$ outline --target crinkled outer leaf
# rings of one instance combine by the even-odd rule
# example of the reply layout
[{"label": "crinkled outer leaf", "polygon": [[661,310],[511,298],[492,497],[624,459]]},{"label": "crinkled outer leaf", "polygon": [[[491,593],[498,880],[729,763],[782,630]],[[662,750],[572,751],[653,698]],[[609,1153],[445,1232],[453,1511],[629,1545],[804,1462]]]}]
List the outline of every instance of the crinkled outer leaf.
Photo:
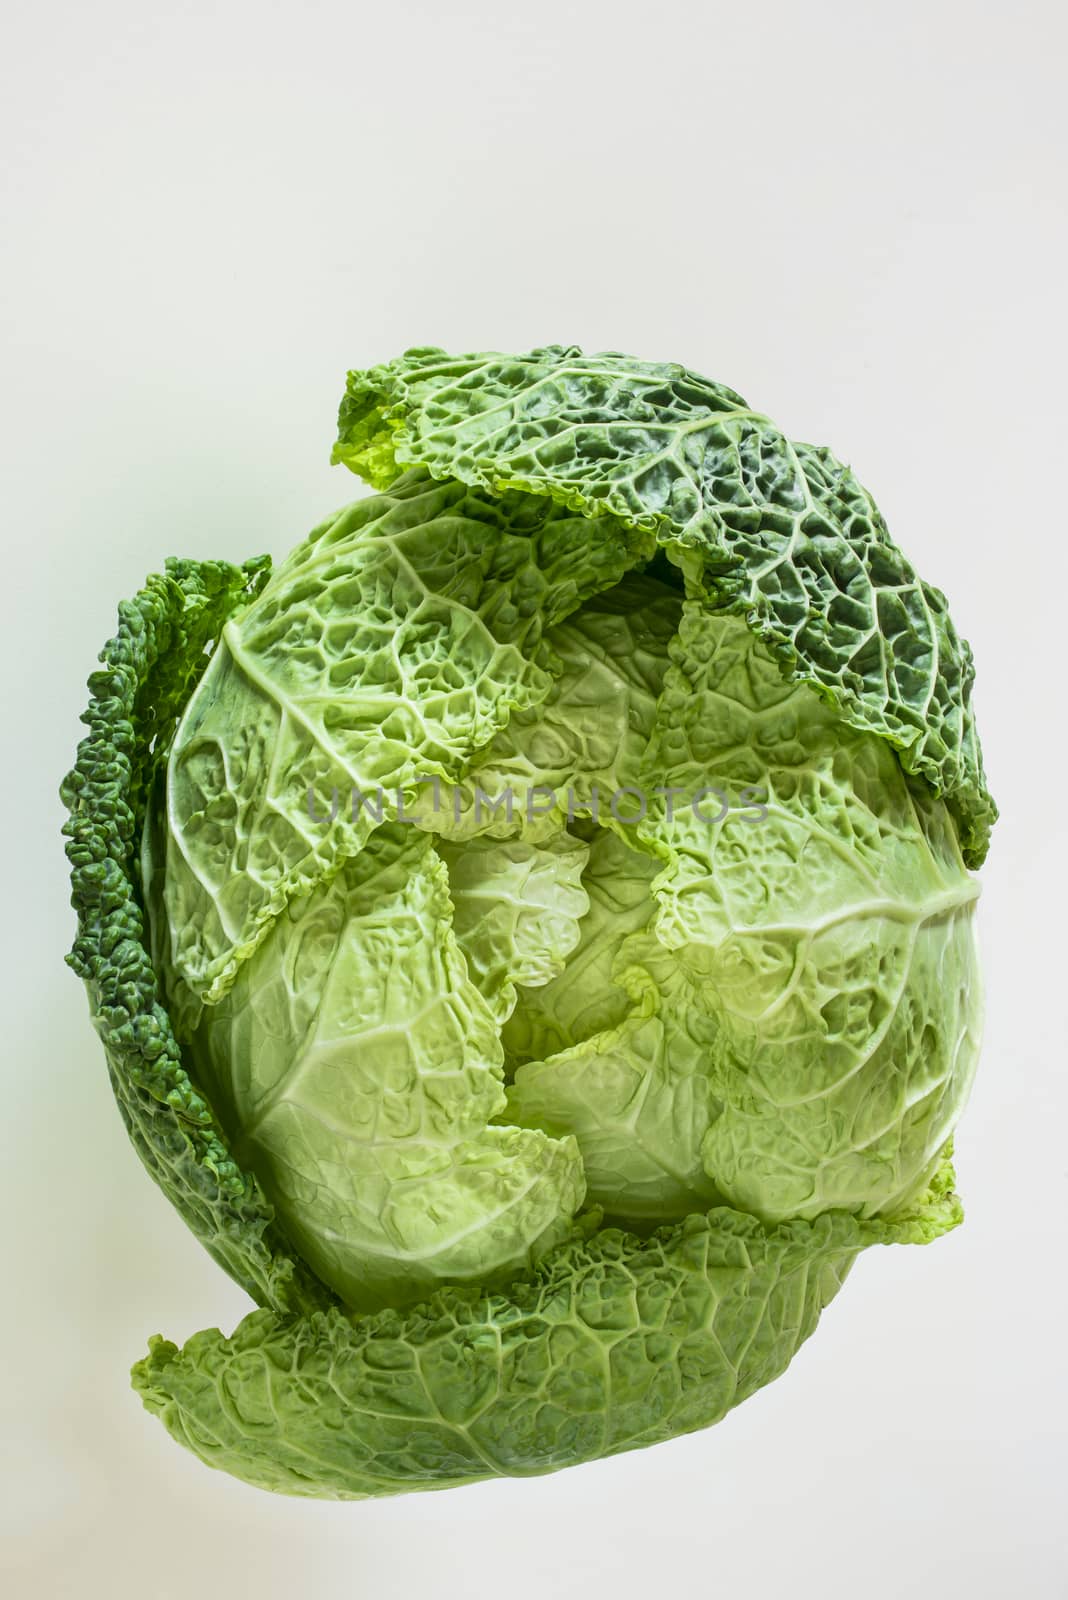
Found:
[{"label": "crinkled outer leaf", "polygon": [[257,1302],[278,1311],[306,1310],[331,1303],[333,1297],[292,1251],[258,1182],[235,1161],[211,1109],[185,1070],[146,948],[135,862],[142,812],[153,766],[152,746],[165,750],[181,709],[227,616],[250,601],[267,575],[263,559],[236,568],[225,563],[168,562],[165,576],[152,576],[135,599],[120,605],[118,631],[101,652],[102,667],[89,680],[91,700],[83,719],[90,730],[60,791],[71,815],[64,826],[79,930],[68,962],[86,983],[95,1026],[105,1048],[113,1087],[130,1138],[148,1171],[210,1253]]},{"label": "crinkled outer leaf", "polygon": [[[697,978],[721,1029],[708,1058],[709,1093],[723,1102],[703,1141],[706,1169],[730,1202],[773,1221],[841,1207],[867,1214],[899,1208],[927,1178],[968,1094],[978,1054],[981,992],[972,915],[979,888],[964,868],[954,825],[943,803],[905,774],[885,741],[842,725],[831,709],[804,685],[785,683],[772,656],[739,619],[713,616],[687,601],[647,758],[648,779],[692,799],[655,799],[638,832],[667,864],[655,884],[657,937]],[[695,798],[703,786],[716,786],[727,798],[753,786],[766,795],[766,816]]]},{"label": "crinkled outer leaf", "polygon": [[[582,517],[527,495],[492,497],[457,482],[436,483],[422,470],[407,474],[388,494],[358,502],[315,531],[283,564],[250,607],[224,627],[221,642],[185,710],[170,754],[164,902],[170,931],[169,965],[181,982],[209,1004],[220,998],[290,897],[333,875],[342,859],[357,853],[377,823],[372,807],[352,804],[353,793],[385,789],[412,793],[421,778],[455,779],[514,712],[541,702],[550,691],[554,661],[541,636],[589,596],[616,583],[644,549],[642,540],[609,517],[591,527]],[[340,795],[337,816],[329,816],[333,791]]]},{"label": "crinkled outer leaf", "polygon": [[947,1170],[916,1212],[893,1223],[833,1213],[767,1230],[755,1219],[724,1209],[690,1217],[646,1240],[609,1228],[561,1248],[505,1296],[445,1288],[420,1307],[349,1319],[334,1311],[297,1319],[253,1312],[228,1339],[215,1329],[195,1335],[182,1350],[158,1338],[134,1371],[135,1387],[176,1439],[205,1461],[251,1483],[280,1492],[345,1499],[453,1486],[494,1476],[526,1476],[653,1443],[709,1425],[783,1371],[837,1290],[859,1250],[872,1243],[926,1241],[960,1220]]},{"label": "crinkled outer leaf", "polygon": [[452,928],[471,977],[500,1025],[514,1010],[517,985],[541,987],[560,974],[580,938],[580,920],[590,907],[581,878],[590,853],[587,844],[562,831],[541,844],[522,839],[504,840],[478,838],[459,844],[439,840],[437,850],[447,865],[453,909]]},{"label": "crinkled outer leaf", "polygon": [[827,449],[792,442],[732,391],[674,364],[646,363],[615,352],[586,357],[576,348],[551,346],[520,356],[480,354],[452,357],[437,348],[415,349],[391,364],[349,374],[334,457],[382,488],[413,463],[495,493],[516,487],[591,515],[609,513],[655,535],[713,603],[735,609],[774,651],[786,674],[815,688],[852,726],[887,738],[905,766],[945,797],[958,821],[968,866],[981,864],[996,811],[987,791],[970,703],[973,668],[970,650],[954,629],[943,594],[922,581],[892,541],[871,496]]},{"label": "crinkled outer leaf", "polygon": [[570,1217],[583,1199],[585,1184],[577,1146],[534,1130],[486,1126],[504,1104],[500,1046],[493,1014],[472,980],[453,930],[448,874],[428,835],[394,822],[383,825],[331,881],[290,902],[221,1001],[207,1008],[193,1044],[200,1075],[230,1130],[242,1159],[256,1171],[302,1255],[348,1306],[363,1309],[421,1299],[443,1281],[474,1281],[486,1286],[516,1272],[570,1232]]}]

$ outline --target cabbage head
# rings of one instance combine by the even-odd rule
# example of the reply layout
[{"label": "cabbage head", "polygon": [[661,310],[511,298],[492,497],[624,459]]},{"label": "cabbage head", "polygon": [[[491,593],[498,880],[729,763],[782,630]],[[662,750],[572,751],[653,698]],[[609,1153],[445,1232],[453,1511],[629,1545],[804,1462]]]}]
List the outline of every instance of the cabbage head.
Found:
[{"label": "cabbage head", "polygon": [[517,358],[422,349],[348,379],[334,455],[375,490],[324,521],[281,564],[171,561],[121,613],[90,684],[89,731],[63,789],[78,932],[70,962],[86,983],[119,1106],[141,1161],[209,1252],[258,1305],[231,1334],[198,1332],[181,1349],[157,1336],[133,1376],[145,1406],[206,1463],[287,1494],[357,1498],[551,1470],[707,1426],[783,1371],[867,1245],[929,1242],[959,1222],[949,1144],[974,1073],[981,1022],[974,925],[976,880],[993,818],[970,706],[973,665],[940,593],[917,577],[858,480],[825,449],[791,442],[735,393],[682,368],[550,346]]}]

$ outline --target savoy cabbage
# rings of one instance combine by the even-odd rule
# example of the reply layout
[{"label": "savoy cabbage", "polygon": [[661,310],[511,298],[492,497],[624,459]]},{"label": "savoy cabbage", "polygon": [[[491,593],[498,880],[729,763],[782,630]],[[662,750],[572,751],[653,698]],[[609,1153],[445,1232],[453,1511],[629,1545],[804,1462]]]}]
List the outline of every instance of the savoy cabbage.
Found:
[{"label": "savoy cabbage", "polygon": [[196,1235],[259,1305],[229,1338],[209,1329],[179,1348],[157,1337],[133,1377],[146,1406],[206,1462],[284,1493],[352,1498],[549,1470],[706,1426],[783,1370],[865,1246],[933,1240],[961,1220],[948,1151],[976,1062],[981,1019],[974,927],[975,879],[993,818],[970,706],[972,663],[940,593],[915,576],[862,485],[826,450],[791,442],[736,394],[679,367],[551,347],[516,358],[422,350],[348,379],[334,454],[376,490],[317,527],[282,564],[173,561],[129,603],[90,683],[89,732],[63,789],[78,931],[70,962],[86,982],[119,1105],[141,1159]]}]

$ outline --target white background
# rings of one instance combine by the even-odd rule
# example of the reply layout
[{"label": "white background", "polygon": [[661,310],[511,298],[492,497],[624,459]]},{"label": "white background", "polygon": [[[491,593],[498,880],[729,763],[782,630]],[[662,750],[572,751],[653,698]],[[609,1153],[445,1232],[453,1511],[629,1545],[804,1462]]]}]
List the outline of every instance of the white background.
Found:
[{"label": "white background", "polygon": [[[11,8],[3,73],[3,511],[5,626],[3,1250],[6,1555],[18,1596],[161,1597],[676,1595],[833,1600],[1064,1595],[1066,1115],[1065,647],[1065,13],[1061,4],[749,2],[745,4],[421,3],[68,4]],[[900,543],[949,598],[980,664],[976,703],[1002,819],[984,879],[981,926],[990,989],[986,1057],[957,1142],[966,1227],[932,1248],[870,1251],[788,1374],[711,1432],[550,1477],[358,1506],[268,1497],[201,1467],[141,1411],[125,1376],[149,1334],[233,1325],[248,1306],[142,1174],[115,1112],[79,985],[61,962],[72,935],[55,788],[74,751],[85,676],[123,598],[168,556],[280,555],[356,485],[327,461],[345,371],[429,342],[460,350],[568,342],[684,362],[736,387],[795,436],[833,444],[875,492]]]}]

